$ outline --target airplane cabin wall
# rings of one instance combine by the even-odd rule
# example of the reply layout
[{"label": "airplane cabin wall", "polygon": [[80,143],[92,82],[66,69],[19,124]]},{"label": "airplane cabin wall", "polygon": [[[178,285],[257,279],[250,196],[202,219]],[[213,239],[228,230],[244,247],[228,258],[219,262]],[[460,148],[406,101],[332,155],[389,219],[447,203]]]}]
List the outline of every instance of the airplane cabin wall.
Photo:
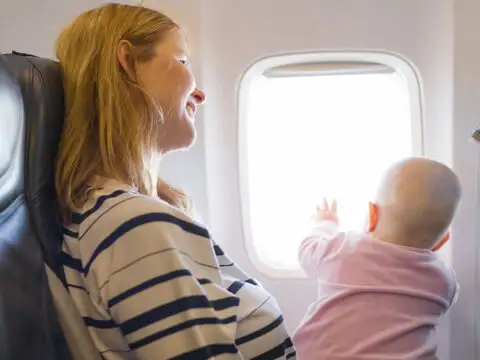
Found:
[{"label": "airplane cabin wall", "polygon": [[480,359],[480,282],[479,273],[480,258],[479,233],[480,195],[479,191],[480,181],[479,173],[480,155],[479,144],[467,140],[474,129],[480,126],[480,7],[479,1],[461,0],[455,0],[454,77],[454,107],[453,118],[454,168],[461,180],[464,194],[453,228],[454,237],[452,251],[453,265],[460,283],[460,297],[458,302],[451,312],[451,359]]},{"label": "airplane cabin wall", "polygon": [[[245,250],[240,203],[238,167],[238,89],[241,78],[246,69],[256,61],[267,56],[301,52],[337,50],[379,50],[392,52],[407,58],[419,71],[424,99],[424,144],[427,155],[450,164],[453,159],[452,89],[453,85],[453,4],[448,1],[417,1],[413,0],[393,1],[369,0],[357,1],[335,0],[299,0],[294,3],[271,0],[256,1],[252,0],[234,1],[205,0],[203,4],[202,29],[202,39],[203,83],[212,103],[205,108],[205,135],[210,226],[214,235],[245,269],[259,278],[262,282],[277,298],[284,312],[288,327],[293,330],[314,298],[316,290],[314,282],[306,280],[274,279],[266,276],[255,269]],[[441,358],[446,358],[450,351],[449,317],[442,321],[439,331]],[[278,203],[271,206],[281,206],[282,197],[295,196],[295,187],[300,185],[303,174],[299,174],[299,182],[279,195]],[[318,103],[312,105],[312,111],[322,103],[318,98]],[[444,255],[448,261],[450,255],[447,251]],[[264,140],[268,147],[268,135]]]}]

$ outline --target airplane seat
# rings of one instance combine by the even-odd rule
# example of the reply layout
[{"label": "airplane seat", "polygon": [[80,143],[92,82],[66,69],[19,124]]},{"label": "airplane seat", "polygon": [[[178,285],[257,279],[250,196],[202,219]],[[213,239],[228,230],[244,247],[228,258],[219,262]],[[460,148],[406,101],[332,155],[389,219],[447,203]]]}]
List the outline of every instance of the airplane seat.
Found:
[{"label": "airplane seat", "polygon": [[57,215],[57,207],[54,186],[54,164],[64,118],[63,86],[60,67],[56,61],[14,52],[10,54],[0,54],[0,360],[38,360],[101,359],[94,347],[85,326],[63,284],[63,273],[56,259],[61,248],[62,234]]}]

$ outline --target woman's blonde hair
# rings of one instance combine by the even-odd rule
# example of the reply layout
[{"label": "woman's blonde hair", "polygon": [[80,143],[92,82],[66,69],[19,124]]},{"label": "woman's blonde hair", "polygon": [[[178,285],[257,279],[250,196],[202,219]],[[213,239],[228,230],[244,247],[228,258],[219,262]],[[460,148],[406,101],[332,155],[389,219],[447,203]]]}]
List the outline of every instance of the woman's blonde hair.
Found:
[{"label": "woman's blonde hair", "polygon": [[121,66],[117,57],[117,47],[123,39],[133,44],[133,55],[130,66],[135,70],[135,63],[149,60],[155,56],[155,46],[173,29],[178,28],[177,24],[164,14],[144,7],[119,4],[107,4],[81,14],[61,33],[56,43],[56,54],[63,72],[64,82],[66,117],[58,154],[55,178],[56,188],[63,214],[67,219],[71,212],[81,208],[87,199],[88,184],[95,175],[111,177],[130,185],[143,194],[157,196],[186,212],[190,212],[190,201],[183,192],[168,185],[158,177],[158,126],[162,120],[161,111],[152,100]]}]

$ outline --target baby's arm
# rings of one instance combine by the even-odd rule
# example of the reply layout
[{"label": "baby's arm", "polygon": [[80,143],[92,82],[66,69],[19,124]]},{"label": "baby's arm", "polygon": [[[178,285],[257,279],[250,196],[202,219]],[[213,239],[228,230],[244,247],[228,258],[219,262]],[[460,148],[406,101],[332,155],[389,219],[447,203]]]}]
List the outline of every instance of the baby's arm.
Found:
[{"label": "baby's arm", "polygon": [[333,246],[332,241],[339,234],[338,225],[338,219],[336,211],[336,204],[335,200],[330,208],[325,200],[322,208],[318,207],[316,213],[313,217],[313,225],[306,237],[302,241],[299,247],[299,251],[298,256],[300,264],[305,273],[310,277],[316,277],[318,268],[320,264],[325,257],[329,253]]}]

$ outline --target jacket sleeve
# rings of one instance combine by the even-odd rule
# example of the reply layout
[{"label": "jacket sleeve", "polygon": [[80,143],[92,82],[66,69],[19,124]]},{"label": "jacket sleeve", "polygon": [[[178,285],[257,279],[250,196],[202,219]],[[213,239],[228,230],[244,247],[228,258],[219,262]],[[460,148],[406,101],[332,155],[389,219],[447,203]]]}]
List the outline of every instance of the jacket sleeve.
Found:
[{"label": "jacket sleeve", "polygon": [[317,277],[317,271],[321,263],[331,250],[335,239],[339,233],[338,226],[335,222],[329,220],[325,220],[316,223],[302,241],[299,247],[298,258],[303,271],[310,277]]}]

